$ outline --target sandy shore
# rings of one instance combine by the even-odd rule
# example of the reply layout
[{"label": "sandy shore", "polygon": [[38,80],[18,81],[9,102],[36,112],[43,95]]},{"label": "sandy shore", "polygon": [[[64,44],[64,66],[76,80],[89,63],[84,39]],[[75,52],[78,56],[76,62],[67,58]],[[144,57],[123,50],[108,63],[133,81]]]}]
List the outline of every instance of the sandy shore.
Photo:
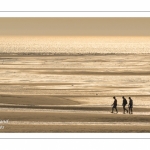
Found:
[{"label": "sandy shore", "polygon": [[[150,59],[148,54],[137,54],[135,58],[135,54],[119,54],[77,55],[61,55],[61,54],[45,56],[37,55],[11,55],[1,54],[0,59],[0,132],[109,132],[150,132],[149,126],[150,124],[150,99],[149,101],[150,93],[150,84],[149,69]],[[128,99],[130,95],[134,102],[133,114],[122,114],[122,98],[123,94]],[[118,103],[118,114],[111,114],[111,105],[113,102],[113,96],[116,96]]]},{"label": "sandy shore", "polygon": [[87,111],[89,112],[77,111],[52,111],[54,110],[41,111],[35,110],[37,111],[17,110],[4,110],[2,109],[0,113],[1,115],[1,119],[6,121],[0,124],[5,127],[4,128],[1,132],[108,132],[106,133],[113,132],[150,132],[149,125],[150,127],[150,120],[149,115],[139,113],[135,113],[131,115],[127,114],[122,114],[121,112],[117,114],[111,114],[104,111],[102,112],[93,112]]}]

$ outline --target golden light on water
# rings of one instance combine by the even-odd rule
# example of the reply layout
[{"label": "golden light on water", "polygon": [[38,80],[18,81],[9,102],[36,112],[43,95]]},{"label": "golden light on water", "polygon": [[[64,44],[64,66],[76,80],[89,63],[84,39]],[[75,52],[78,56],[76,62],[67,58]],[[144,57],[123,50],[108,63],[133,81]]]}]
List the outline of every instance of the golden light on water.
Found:
[{"label": "golden light on water", "polygon": [[76,53],[82,54],[89,53],[150,53],[150,37],[137,37],[133,36],[129,37],[113,36],[1,36],[0,39],[0,52],[3,53]]}]

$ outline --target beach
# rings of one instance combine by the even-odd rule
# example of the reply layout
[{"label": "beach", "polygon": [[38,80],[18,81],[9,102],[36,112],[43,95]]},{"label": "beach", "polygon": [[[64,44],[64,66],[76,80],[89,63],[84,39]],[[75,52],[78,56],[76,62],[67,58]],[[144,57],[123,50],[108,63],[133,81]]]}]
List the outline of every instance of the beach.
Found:
[{"label": "beach", "polygon": [[[15,51],[15,45],[11,44],[1,45],[0,62],[0,125],[1,127],[0,132],[9,133],[16,132],[30,132],[65,133],[83,133],[87,132],[104,133],[136,132],[150,132],[149,126],[150,122],[149,116],[150,114],[150,102],[149,98],[150,92],[150,57],[148,44],[142,54],[140,51],[136,52],[130,51],[131,48],[138,50],[132,46],[135,45],[138,47],[138,45],[131,43],[125,53],[123,51],[114,53],[112,53],[110,48],[110,53],[107,51],[99,51],[101,47],[106,48],[107,43],[106,39],[106,44],[98,46],[97,50],[90,45],[87,50],[85,44],[80,52],[73,50],[69,52],[60,46],[55,47],[55,52],[46,49],[39,53],[39,47],[34,47],[38,49],[38,52],[30,50],[27,48],[22,50],[23,45],[19,44],[20,52]],[[122,101],[122,96],[126,96],[125,97],[129,103],[129,95],[133,100],[133,114],[123,114]],[[115,113],[111,114],[113,100],[113,96],[116,96],[118,103],[118,114]],[[112,47],[115,48],[115,39],[114,41]],[[146,38],[147,44],[150,38]],[[8,48],[14,46],[14,50]],[[81,40],[75,41],[76,44]],[[74,46],[77,50],[79,47]],[[55,41],[53,45],[57,45]],[[81,43],[85,43],[82,40]],[[65,44],[64,47],[68,47]],[[35,46],[33,45],[30,49]]]}]

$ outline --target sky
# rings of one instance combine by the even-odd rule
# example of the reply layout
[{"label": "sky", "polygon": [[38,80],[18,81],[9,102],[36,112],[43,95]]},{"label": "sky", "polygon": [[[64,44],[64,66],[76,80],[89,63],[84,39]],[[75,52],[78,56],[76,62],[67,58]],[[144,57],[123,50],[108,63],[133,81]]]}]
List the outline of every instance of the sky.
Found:
[{"label": "sky", "polygon": [[150,18],[51,18],[15,18],[11,17],[13,18],[0,18],[0,36],[9,36],[7,35],[18,36],[22,35],[25,36],[150,36]]}]

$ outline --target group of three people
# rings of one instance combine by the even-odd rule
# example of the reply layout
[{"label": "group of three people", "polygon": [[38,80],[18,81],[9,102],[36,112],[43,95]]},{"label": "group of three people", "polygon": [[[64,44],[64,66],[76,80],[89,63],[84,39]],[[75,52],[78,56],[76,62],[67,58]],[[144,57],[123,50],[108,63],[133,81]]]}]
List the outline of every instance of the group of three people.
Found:
[{"label": "group of three people", "polygon": [[[112,112],[111,112],[112,114],[115,108],[116,112],[117,113],[118,113],[117,106],[117,100],[115,96],[113,97],[114,99],[114,103],[112,104],[113,108],[112,106]],[[133,104],[133,99],[132,101],[131,97],[129,97],[129,106],[128,104],[129,110],[129,114],[130,114],[134,113],[132,112]],[[125,114],[125,110],[128,114],[128,110],[124,107],[127,105],[127,101],[123,95],[122,99],[123,97],[123,104],[122,102],[123,110],[124,115]]]}]

